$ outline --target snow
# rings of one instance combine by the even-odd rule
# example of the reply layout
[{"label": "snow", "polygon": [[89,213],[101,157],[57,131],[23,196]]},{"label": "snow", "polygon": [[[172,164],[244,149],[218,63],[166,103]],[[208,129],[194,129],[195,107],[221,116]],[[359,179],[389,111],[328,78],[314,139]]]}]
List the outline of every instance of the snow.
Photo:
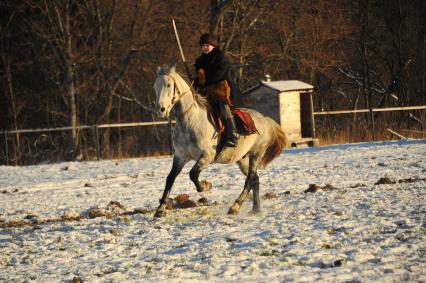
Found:
[{"label": "snow", "polygon": [[280,92],[284,92],[302,90],[312,91],[313,87],[313,86],[301,81],[295,80],[281,80],[277,81],[261,81],[262,84],[267,86],[268,87],[276,90]]},{"label": "snow", "polygon": [[[81,220],[42,224],[43,220],[85,215],[94,208],[102,210],[131,211],[137,208],[155,209],[161,196],[167,174],[171,167],[171,157],[87,162],[75,162],[23,167],[0,166],[0,225],[18,221],[34,221],[33,225],[0,228],[0,282],[67,282],[79,278],[85,282],[205,282],[315,282],[417,282],[426,280],[426,226],[424,217],[426,213],[426,140],[367,143],[287,150],[260,173],[262,213],[250,214],[252,204],[250,198],[245,202],[239,216],[227,216],[227,210],[242,190],[245,179],[235,164],[226,165],[214,164],[201,173],[201,178],[213,182],[213,190],[199,194],[187,176],[193,163],[188,164],[176,180],[172,193],[173,197],[186,192],[194,202],[204,196],[210,205],[169,211],[166,218],[153,218],[153,213],[90,218],[86,217]],[[320,186],[330,185],[335,189],[305,193],[311,183]],[[385,177],[394,182],[390,184],[374,184]],[[111,207],[111,200],[120,203],[125,208]],[[262,197],[268,192],[269,198]]]}]

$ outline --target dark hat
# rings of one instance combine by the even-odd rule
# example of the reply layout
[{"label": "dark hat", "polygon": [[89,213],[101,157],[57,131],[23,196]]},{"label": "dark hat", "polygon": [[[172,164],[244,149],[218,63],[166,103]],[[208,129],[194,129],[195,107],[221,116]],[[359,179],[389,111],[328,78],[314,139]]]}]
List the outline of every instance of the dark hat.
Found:
[{"label": "dark hat", "polygon": [[200,37],[199,43],[201,47],[204,44],[209,44],[216,47],[217,46],[217,42],[216,37],[212,34],[207,33],[203,33]]}]

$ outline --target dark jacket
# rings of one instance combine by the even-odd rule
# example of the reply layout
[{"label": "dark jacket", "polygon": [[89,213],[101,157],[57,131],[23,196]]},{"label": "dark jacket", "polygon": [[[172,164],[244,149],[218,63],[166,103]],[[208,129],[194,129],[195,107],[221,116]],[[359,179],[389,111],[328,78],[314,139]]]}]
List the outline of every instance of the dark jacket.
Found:
[{"label": "dark jacket", "polygon": [[205,73],[205,81],[206,86],[220,82],[224,80],[230,81],[230,76],[229,72],[230,70],[229,63],[223,52],[219,48],[215,47],[209,54],[203,54],[197,58],[194,65],[197,73],[199,69],[204,69]]}]

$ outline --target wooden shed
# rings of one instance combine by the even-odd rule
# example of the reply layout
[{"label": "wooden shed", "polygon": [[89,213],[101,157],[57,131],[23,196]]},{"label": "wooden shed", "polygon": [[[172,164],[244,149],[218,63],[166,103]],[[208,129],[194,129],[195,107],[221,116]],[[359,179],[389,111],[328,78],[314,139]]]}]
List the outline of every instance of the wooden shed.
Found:
[{"label": "wooden shed", "polygon": [[287,80],[273,81],[268,80],[262,81],[257,85],[247,90],[242,93],[243,105],[256,110],[263,114],[272,118],[280,125],[286,134],[292,148],[302,144],[307,144],[310,146],[318,145],[318,141],[315,136],[315,128],[313,110],[313,86],[297,80]]}]

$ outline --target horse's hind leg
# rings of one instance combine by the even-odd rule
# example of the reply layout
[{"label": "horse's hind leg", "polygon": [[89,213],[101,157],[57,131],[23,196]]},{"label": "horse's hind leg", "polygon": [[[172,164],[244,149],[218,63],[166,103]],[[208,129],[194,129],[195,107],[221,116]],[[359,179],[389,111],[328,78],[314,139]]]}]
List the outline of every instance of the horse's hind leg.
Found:
[{"label": "horse's hind leg", "polygon": [[174,182],[176,178],[182,170],[185,164],[186,164],[186,160],[180,159],[175,156],[173,160],[173,163],[172,168],[166,180],[166,184],[162,197],[160,201],[160,206],[158,207],[156,212],[154,216],[156,217],[160,217],[165,216],[166,212],[166,208],[169,198],[171,189]]},{"label": "horse's hind leg", "polygon": [[212,184],[209,182],[204,180],[200,181],[199,176],[201,172],[206,166],[212,162],[213,158],[212,158],[208,155],[202,155],[197,161],[193,168],[191,169],[190,174],[190,178],[193,182],[198,192],[202,192],[210,190],[212,188]]},{"label": "horse's hind leg", "polygon": [[255,180],[253,183],[253,189],[252,187],[253,193],[253,204],[252,213],[254,213],[255,214],[260,212],[260,204],[259,187],[260,183],[259,182],[259,178],[257,172],[256,175]]},{"label": "horse's hind leg", "polygon": [[[260,212],[259,184],[259,177],[257,173],[258,158],[250,158],[248,172],[243,191],[242,191],[240,195],[231,207],[228,212],[228,214],[238,214],[243,203],[247,197],[251,189],[253,189],[253,212]],[[244,163],[238,162],[241,170],[244,174]]]},{"label": "horse's hind leg", "polygon": [[248,175],[249,169],[249,159],[246,155],[245,157],[238,161],[237,163],[241,172],[246,176]]}]

